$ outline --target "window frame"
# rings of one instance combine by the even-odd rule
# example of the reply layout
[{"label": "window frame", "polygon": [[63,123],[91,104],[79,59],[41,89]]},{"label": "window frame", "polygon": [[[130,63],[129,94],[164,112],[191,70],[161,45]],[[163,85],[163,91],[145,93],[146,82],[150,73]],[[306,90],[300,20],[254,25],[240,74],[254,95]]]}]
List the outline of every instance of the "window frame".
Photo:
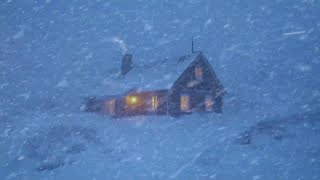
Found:
[{"label": "window frame", "polygon": [[213,96],[211,95],[206,95],[205,98],[205,104],[204,102],[205,106],[205,111],[211,112],[212,110],[213,112],[213,104],[214,106]]},{"label": "window frame", "polygon": [[202,80],[203,78],[203,71],[202,67],[198,66],[196,66],[195,69],[195,79],[198,80]]},{"label": "window frame", "polygon": [[158,110],[159,105],[158,96],[154,95],[151,97],[151,111],[154,112]]},{"label": "window frame", "polygon": [[180,95],[180,111],[183,112],[190,112],[190,95],[188,94],[184,94],[186,93]]},{"label": "window frame", "polygon": [[111,99],[106,101],[105,102],[105,111],[104,109],[105,113],[112,115],[115,115],[116,113],[116,101],[115,99]]}]

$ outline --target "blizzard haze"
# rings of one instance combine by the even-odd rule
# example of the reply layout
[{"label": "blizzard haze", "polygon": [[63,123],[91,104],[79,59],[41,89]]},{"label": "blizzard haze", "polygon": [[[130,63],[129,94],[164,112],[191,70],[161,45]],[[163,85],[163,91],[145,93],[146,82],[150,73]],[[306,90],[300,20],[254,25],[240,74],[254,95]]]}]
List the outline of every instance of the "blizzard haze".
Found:
[{"label": "blizzard haze", "polygon": [[[247,2],[239,0],[218,1],[210,0],[171,1],[167,0],[108,1],[98,0],[1,0],[0,5],[0,179],[10,180],[49,179],[79,179],[84,180],[121,179],[194,179],[205,180],[209,179],[226,180],[232,179],[247,180],[294,179],[305,180],[320,179],[320,3],[316,0],[283,0]],[[116,119],[99,114],[82,112],[81,105],[84,97],[117,94],[110,87],[116,85],[122,56],[126,53],[133,53],[133,64],[148,68],[153,68],[150,64],[163,59],[175,59],[191,53],[191,39],[194,35],[195,49],[203,51],[228,94],[224,97],[223,114],[201,113],[178,117],[162,116],[141,116]]]}]

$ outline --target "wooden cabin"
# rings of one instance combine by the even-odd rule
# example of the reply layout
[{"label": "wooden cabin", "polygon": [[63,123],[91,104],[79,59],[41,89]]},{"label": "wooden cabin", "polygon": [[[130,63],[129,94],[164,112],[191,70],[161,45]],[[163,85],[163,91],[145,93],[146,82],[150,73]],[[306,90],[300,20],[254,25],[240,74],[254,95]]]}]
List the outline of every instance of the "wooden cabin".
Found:
[{"label": "wooden cabin", "polygon": [[[205,56],[201,51],[190,55],[184,56],[176,60],[165,60],[153,63],[149,66],[134,66],[130,71],[123,73],[121,78],[114,80],[113,85],[116,84],[118,89],[113,90],[113,92],[118,92],[125,89],[125,93],[118,95],[99,97],[94,97],[87,99],[85,110],[93,112],[99,112],[113,116],[126,116],[155,114],[158,115],[174,115],[189,114],[193,112],[211,112],[222,113],[222,98],[225,93],[223,85],[222,85]],[[123,58],[128,59],[128,56]]]}]

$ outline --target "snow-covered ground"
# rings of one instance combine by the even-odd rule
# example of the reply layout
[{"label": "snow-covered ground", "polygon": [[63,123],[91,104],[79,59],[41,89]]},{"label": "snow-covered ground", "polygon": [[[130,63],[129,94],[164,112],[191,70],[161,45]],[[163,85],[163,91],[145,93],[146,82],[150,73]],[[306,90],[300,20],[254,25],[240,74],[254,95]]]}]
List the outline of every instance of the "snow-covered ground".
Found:
[{"label": "snow-covered ground", "polygon": [[[219,180],[240,179],[266,180],[275,179],[320,179],[320,77],[320,20],[320,3],[312,0],[293,0],[290,4],[285,1],[244,2],[236,0],[221,2],[192,0],[179,2],[163,0],[122,2],[113,0],[107,2],[79,0],[61,1],[57,0],[35,1],[31,0],[21,1],[9,0],[0,2],[0,179],[85,179],[200,179],[215,179]],[[97,114],[84,113],[80,109],[82,98],[91,95],[119,94],[109,87],[118,84],[117,76],[123,52],[133,53],[133,64],[150,68],[155,61],[175,58],[190,53],[190,38],[196,35],[195,45],[205,53],[228,93],[224,101],[224,114],[195,114],[175,118],[168,116],[143,116],[115,119]]]},{"label": "snow-covered ground", "polygon": [[136,117],[121,119],[112,119],[98,115],[64,111],[58,112],[32,113],[9,118],[2,123],[0,138],[1,154],[0,158],[1,166],[0,176],[6,179],[171,179],[311,179],[319,179],[320,159],[320,129],[319,114],[307,113],[286,117],[280,117],[256,123],[244,120],[250,117],[243,114],[224,115],[208,114],[195,114],[178,118],[172,118],[165,116]]}]

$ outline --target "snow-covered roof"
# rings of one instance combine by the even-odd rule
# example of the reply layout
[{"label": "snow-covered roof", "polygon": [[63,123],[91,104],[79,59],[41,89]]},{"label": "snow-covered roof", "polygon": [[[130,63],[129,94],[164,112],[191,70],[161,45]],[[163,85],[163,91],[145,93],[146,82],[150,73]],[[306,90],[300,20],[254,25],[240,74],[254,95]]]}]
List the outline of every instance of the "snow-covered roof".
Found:
[{"label": "snow-covered roof", "polygon": [[114,81],[111,85],[110,89],[114,92],[123,93],[133,89],[146,90],[146,91],[151,90],[167,89],[171,88],[174,83],[185,70],[195,59],[200,53],[194,53],[189,55],[183,56],[177,59],[166,59],[155,62],[152,62],[148,64],[142,65],[134,65],[131,71],[129,71],[126,75],[122,77],[116,76],[114,77]]}]

